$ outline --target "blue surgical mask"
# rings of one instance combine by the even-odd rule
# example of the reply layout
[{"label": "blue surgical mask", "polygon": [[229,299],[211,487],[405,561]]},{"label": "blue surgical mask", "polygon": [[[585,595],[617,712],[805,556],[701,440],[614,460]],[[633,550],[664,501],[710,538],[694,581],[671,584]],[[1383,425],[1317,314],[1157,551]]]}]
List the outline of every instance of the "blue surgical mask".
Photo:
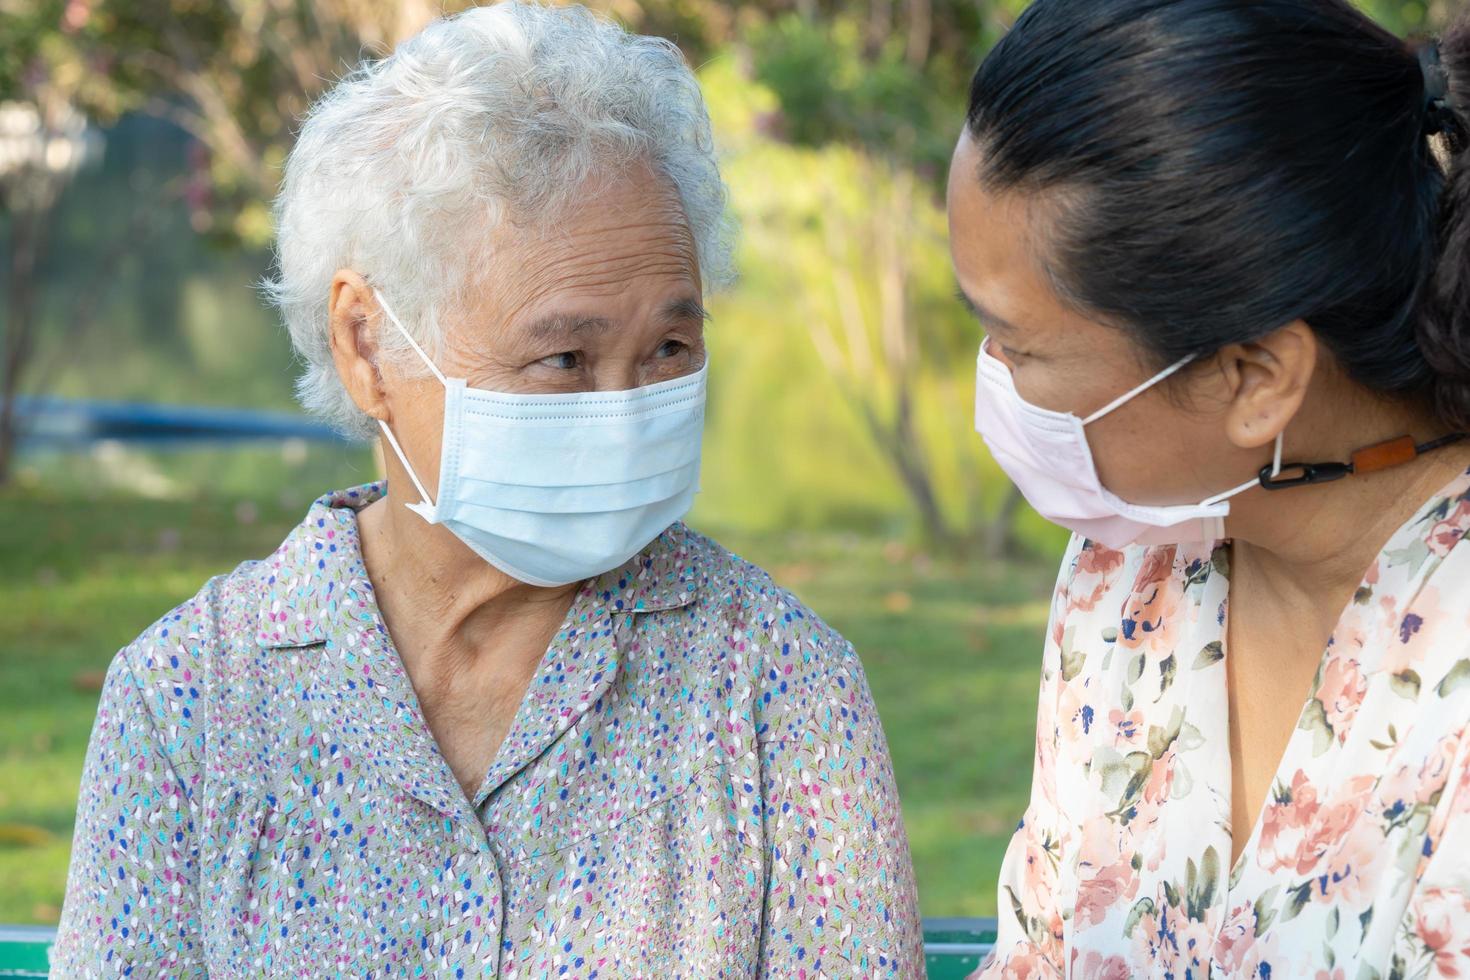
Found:
[{"label": "blue surgical mask", "polygon": [[379,424],[423,499],[406,507],[431,524],[442,524],[488,563],[522,582],[545,587],[571,584],[623,565],[689,511],[698,488],[708,364],[692,375],[632,390],[559,394],[509,394],[468,387],[463,379],[445,378],[375,290],[380,306],[446,389],[437,499],[431,499],[386,423]]}]

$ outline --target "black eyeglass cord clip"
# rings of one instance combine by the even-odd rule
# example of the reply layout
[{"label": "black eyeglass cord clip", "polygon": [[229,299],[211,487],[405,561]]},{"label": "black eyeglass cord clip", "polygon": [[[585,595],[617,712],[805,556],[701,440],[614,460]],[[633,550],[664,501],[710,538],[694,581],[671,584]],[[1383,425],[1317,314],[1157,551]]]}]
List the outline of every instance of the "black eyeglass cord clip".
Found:
[{"label": "black eyeglass cord clip", "polygon": [[1279,473],[1272,474],[1273,464],[1264,465],[1259,472],[1259,481],[1262,488],[1273,491],[1295,487],[1332,482],[1353,475],[1378,471],[1406,463],[1426,453],[1465,440],[1470,433],[1454,432],[1422,443],[1416,443],[1412,437],[1407,435],[1365,447],[1353,453],[1350,461],[1298,462],[1283,464]]}]

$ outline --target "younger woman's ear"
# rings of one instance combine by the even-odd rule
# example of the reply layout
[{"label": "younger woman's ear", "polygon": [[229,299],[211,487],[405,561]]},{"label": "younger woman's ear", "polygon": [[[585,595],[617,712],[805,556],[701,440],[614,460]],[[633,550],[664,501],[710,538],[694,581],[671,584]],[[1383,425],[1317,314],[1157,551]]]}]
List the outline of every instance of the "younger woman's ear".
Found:
[{"label": "younger woman's ear", "polygon": [[1244,449],[1255,449],[1272,443],[1285,429],[1300,409],[1316,371],[1319,347],[1315,334],[1303,320],[1296,320],[1255,341],[1227,346],[1218,356],[1233,388],[1233,396],[1226,412],[1226,434],[1233,444]]},{"label": "younger woman's ear", "polygon": [[362,276],[350,269],[341,269],[334,275],[329,291],[329,339],[334,362],[340,378],[357,407],[374,419],[389,421],[389,412],[381,375],[377,366],[377,334],[372,325],[376,320],[379,309],[371,288]]}]

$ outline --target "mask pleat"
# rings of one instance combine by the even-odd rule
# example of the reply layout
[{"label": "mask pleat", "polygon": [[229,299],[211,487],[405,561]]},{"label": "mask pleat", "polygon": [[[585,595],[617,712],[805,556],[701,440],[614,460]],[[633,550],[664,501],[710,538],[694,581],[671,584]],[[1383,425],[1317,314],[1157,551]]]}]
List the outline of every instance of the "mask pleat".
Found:
[{"label": "mask pleat", "polygon": [[629,509],[663,501],[675,496],[698,479],[700,460],[643,479],[599,484],[573,486],[567,485],[544,487],[502,483],[461,476],[461,483],[469,483],[457,497],[474,507],[560,514],[593,513],[606,510],[612,505],[617,509]]}]

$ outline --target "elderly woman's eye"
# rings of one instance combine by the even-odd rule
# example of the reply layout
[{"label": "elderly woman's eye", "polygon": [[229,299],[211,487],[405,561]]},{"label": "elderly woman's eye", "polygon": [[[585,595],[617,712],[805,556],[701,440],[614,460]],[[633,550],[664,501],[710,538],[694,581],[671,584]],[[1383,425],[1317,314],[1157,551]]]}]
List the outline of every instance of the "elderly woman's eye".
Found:
[{"label": "elderly woman's eye", "polygon": [[661,358],[668,358],[677,356],[687,351],[689,348],[687,344],[681,341],[671,339],[665,341],[659,348],[656,355]]},{"label": "elderly woman's eye", "polygon": [[562,352],[541,359],[538,363],[559,370],[574,370],[578,365],[578,355],[573,352]]}]

